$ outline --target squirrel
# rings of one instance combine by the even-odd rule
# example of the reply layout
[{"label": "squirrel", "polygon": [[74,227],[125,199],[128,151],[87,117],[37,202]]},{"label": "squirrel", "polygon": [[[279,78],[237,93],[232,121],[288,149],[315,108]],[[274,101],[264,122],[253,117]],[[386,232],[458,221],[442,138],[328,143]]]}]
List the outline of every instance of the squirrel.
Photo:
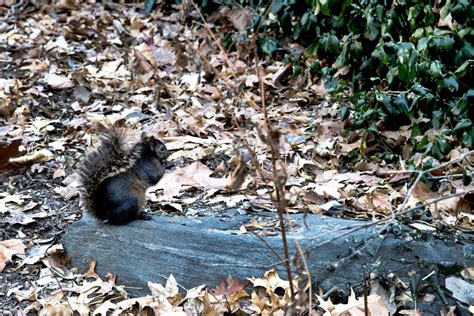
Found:
[{"label": "squirrel", "polygon": [[144,214],[142,209],[145,203],[145,192],[147,188],[157,183],[163,177],[166,166],[166,160],[169,154],[165,144],[152,136],[142,135],[139,141],[130,141],[131,130],[112,126],[99,125],[103,132],[99,135],[100,144],[88,154],[78,170],[81,181],[81,204],[95,217],[114,225],[122,225],[137,219],[150,220],[151,216]]}]

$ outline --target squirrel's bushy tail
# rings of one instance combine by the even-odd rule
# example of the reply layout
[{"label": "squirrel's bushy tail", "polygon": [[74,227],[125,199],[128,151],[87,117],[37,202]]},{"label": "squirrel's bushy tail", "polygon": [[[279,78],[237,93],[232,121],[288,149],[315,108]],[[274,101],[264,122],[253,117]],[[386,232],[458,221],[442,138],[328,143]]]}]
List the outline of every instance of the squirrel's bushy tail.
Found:
[{"label": "squirrel's bushy tail", "polygon": [[81,179],[82,186],[81,189],[81,204],[90,212],[97,216],[98,211],[94,202],[96,200],[93,195],[97,190],[98,185],[108,178],[116,175],[130,169],[141,153],[140,147],[129,136],[133,134],[129,129],[112,126],[106,126],[100,125],[100,130],[99,142],[95,149],[90,152],[78,169],[78,173]]}]

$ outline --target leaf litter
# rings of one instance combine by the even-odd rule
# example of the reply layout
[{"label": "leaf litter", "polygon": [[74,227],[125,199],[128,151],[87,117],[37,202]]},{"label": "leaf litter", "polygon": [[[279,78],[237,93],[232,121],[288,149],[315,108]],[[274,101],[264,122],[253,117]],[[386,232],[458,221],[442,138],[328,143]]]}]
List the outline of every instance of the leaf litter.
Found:
[{"label": "leaf litter", "polygon": [[[88,271],[82,274],[75,268],[66,268],[67,258],[57,240],[69,224],[81,217],[77,201],[77,178],[73,171],[86,148],[94,142],[94,133],[88,128],[94,122],[121,122],[160,135],[173,152],[170,158],[174,166],[157,185],[148,191],[148,198],[158,206],[169,205],[189,216],[206,215],[204,206],[213,204],[239,208],[243,212],[262,209],[274,211],[271,158],[261,130],[264,121],[258,77],[245,49],[223,53],[207,29],[197,24],[182,23],[188,16],[200,22],[200,13],[194,9],[184,12],[180,6],[160,7],[147,16],[120,4],[80,3],[70,0],[57,2],[54,7],[34,1],[13,19],[7,19],[0,30],[0,123],[0,220],[1,226],[0,257],[2,309],[20,305],[23,313],[100,314],[142,313],[205,314],[239,313],[282,314],[290,303],[289,282],[282,280],[273,269],[260,278],[249,277],[248,281],[240,281],[230,276],[214,289],[199,287],[183,290],[171,274],[164,285],[149,282],[150,296],[129,299],[125,287],[115,284],[115,276],[109,274],[103,279],[95,273],[95,262],[90,262]],[[336,210],[346,207],[343,217],[375,220],[385,218],[398,209],[409,190],[410,172],[396,164],[382,161],[372,154],[376,149],[365,131],[353,131],[348,137],[342,137],[344,127],[339,118],[339,104],[328,95],[322,80],[312,82],[303,76],[291,79],[289,66],[270,59],[265,61],[263,81],[270,104],[267,110],[270,121],[281,135],[280,153],[284,160],[284,185],[288,212],[305,212],[334,216]],[[418,182],[405,206],[413,208],[413,212],[405,214],[413,227],[421,231],[431,231],[447,226],[460,231],[473,230],[473,186],[462,181],[460,166],[472,165],[472,155],[455,165],[449,165],[437,171],[438,187]],[[329,296],[317,295],[321,315],[364,315],[365,302],[372,315],[392,313],[396,307],[392,290],[410,288],[399,284],[382,291],[380,285],[373,284],[366,300],[352,292],[347,302],[334,304]],[[222,25],[206,24],[214,33],[232,28],[243,34],[254,16],[250,10],[225,8],[218,15],[230,23]],[[451,277],[447,286],[458,300],[472,305],[469,296],[472,286],[463,279]],[[396,131],[387,131],[382,134],[393,147],[404,144],[411,130],[409,126]],[[271,221],[254,220],[242,226],[241,232],[255,231],[269,235],[274,225]],[[416,169],[443,164],[429,156],[412,156]],[[468,151],[458,147],[445,158],[453,160]],[[14,6],[9,1],[0,3],[2,12],[11,10]],[[460,192],[468,192],[429,204],[434,200]],[[363,158],[355,165],[351,158],[358,152]]]}]

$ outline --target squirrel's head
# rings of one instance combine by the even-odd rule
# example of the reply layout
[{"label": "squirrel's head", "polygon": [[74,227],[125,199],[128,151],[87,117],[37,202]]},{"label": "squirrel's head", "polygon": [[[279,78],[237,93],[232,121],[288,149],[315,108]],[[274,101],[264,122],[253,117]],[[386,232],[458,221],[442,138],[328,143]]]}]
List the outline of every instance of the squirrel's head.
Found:
[{"label": "squirrel's head", "polygon": [[145,138],[148,145],[151,150],[156,156],[158,158],[161,160],[165,160],[169,155],[169,153],[164,143],[158,139],[152,136],[150,136]]}]

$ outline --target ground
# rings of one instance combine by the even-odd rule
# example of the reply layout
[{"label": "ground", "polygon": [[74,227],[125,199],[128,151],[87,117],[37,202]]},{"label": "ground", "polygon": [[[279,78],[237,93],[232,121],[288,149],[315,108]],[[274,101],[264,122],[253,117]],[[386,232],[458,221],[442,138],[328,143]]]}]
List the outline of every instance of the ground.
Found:
[{"label": "ground", "polygon": [[[414,152],[404,143],[411,130],[381,131],[382,143],[364,130],[346,131],[339,112],[342,101],[326,94],[323,82],[306,74],[291,76],[283,62],[255,55],[250,43],[224,52],[218,38],[227,31],[236,30],[236,18],[227,12],[213,18],[209,25],[196,9],[163,5],[146,16],[136,6],[110,3],[98,4],[91,1],[77,6],[74,1],[60,1],[54,6],[31,1],[13,11],[6,5],[0,7],[7,17],[0,25],[0,193],[0,298],[0,309],[6,313],[28,308],[33,312],[66,309],[79,302],[70,298],[68,304],[58,290],[72,279],[84,285],[94,272],[85,273],[65,268],[59,240],[69,225],[82,217],[83,208],[79,206],[77,168],[92,144],[96,143],[95,122],[122,123],[138,133],[144,131],[162,138],[171,152],[171,166],[159,184],[149,190],[146,211],[177,216],[218,216],[227,208],[237,208],[241,214],[263,211],[322,214],[336,217],[373,220],[374,225],[397,221],[410,225],[431,238],[468,242],[472,231],[472,186],[464,185],[461,168],[465,168],[472,156],[465,148],[457,148],[424,173],[407,170],[405,162],[409,159],[417,166],[434,159]],[[221,284],[212,297],[201,288],[198,296],[204,309],[231,302],[233,312],[244,295],[243,287],[231,280],[227,285]],[[249,229],[262,235],[282,233],[276,219],[242,225],[243,234]],[[278,310],[289,301],[288,296],[279,294],[280,303],[270,306],[252,293],[251,311]],[[178,309],[184,300],[170,299],[178,294],[173,290],[156,296],[166,300],[161,308]],[[473,267],[463,267],[455,274],[468,280]],[[110,291],[100,302],[107,302],[114,295],[124,294],[112,285]],[[421,290],[418,298],[428,305],[433,298]],[[261,280],[283,280],[269,272]],[[460,307],[470,305],[460,296],[455,296]],[[393,291],[409,292],[410,285],[400,286]],[[96,287],[110,284],[98,277]],[[391,151],[385,160],[375,154]],[[276,288],[267,288],[273,300]],[[77,297],[77,289],[65,296]],[[177,287],[171,280],[167,290]],[[304,50],[297,45],[291,44],[294,50]],[[327,309],[329,304],[323,300],[322,306]],[[140,306],[153,306],[149,301]],[[288,281],[282,285],[288,291]]]}]

